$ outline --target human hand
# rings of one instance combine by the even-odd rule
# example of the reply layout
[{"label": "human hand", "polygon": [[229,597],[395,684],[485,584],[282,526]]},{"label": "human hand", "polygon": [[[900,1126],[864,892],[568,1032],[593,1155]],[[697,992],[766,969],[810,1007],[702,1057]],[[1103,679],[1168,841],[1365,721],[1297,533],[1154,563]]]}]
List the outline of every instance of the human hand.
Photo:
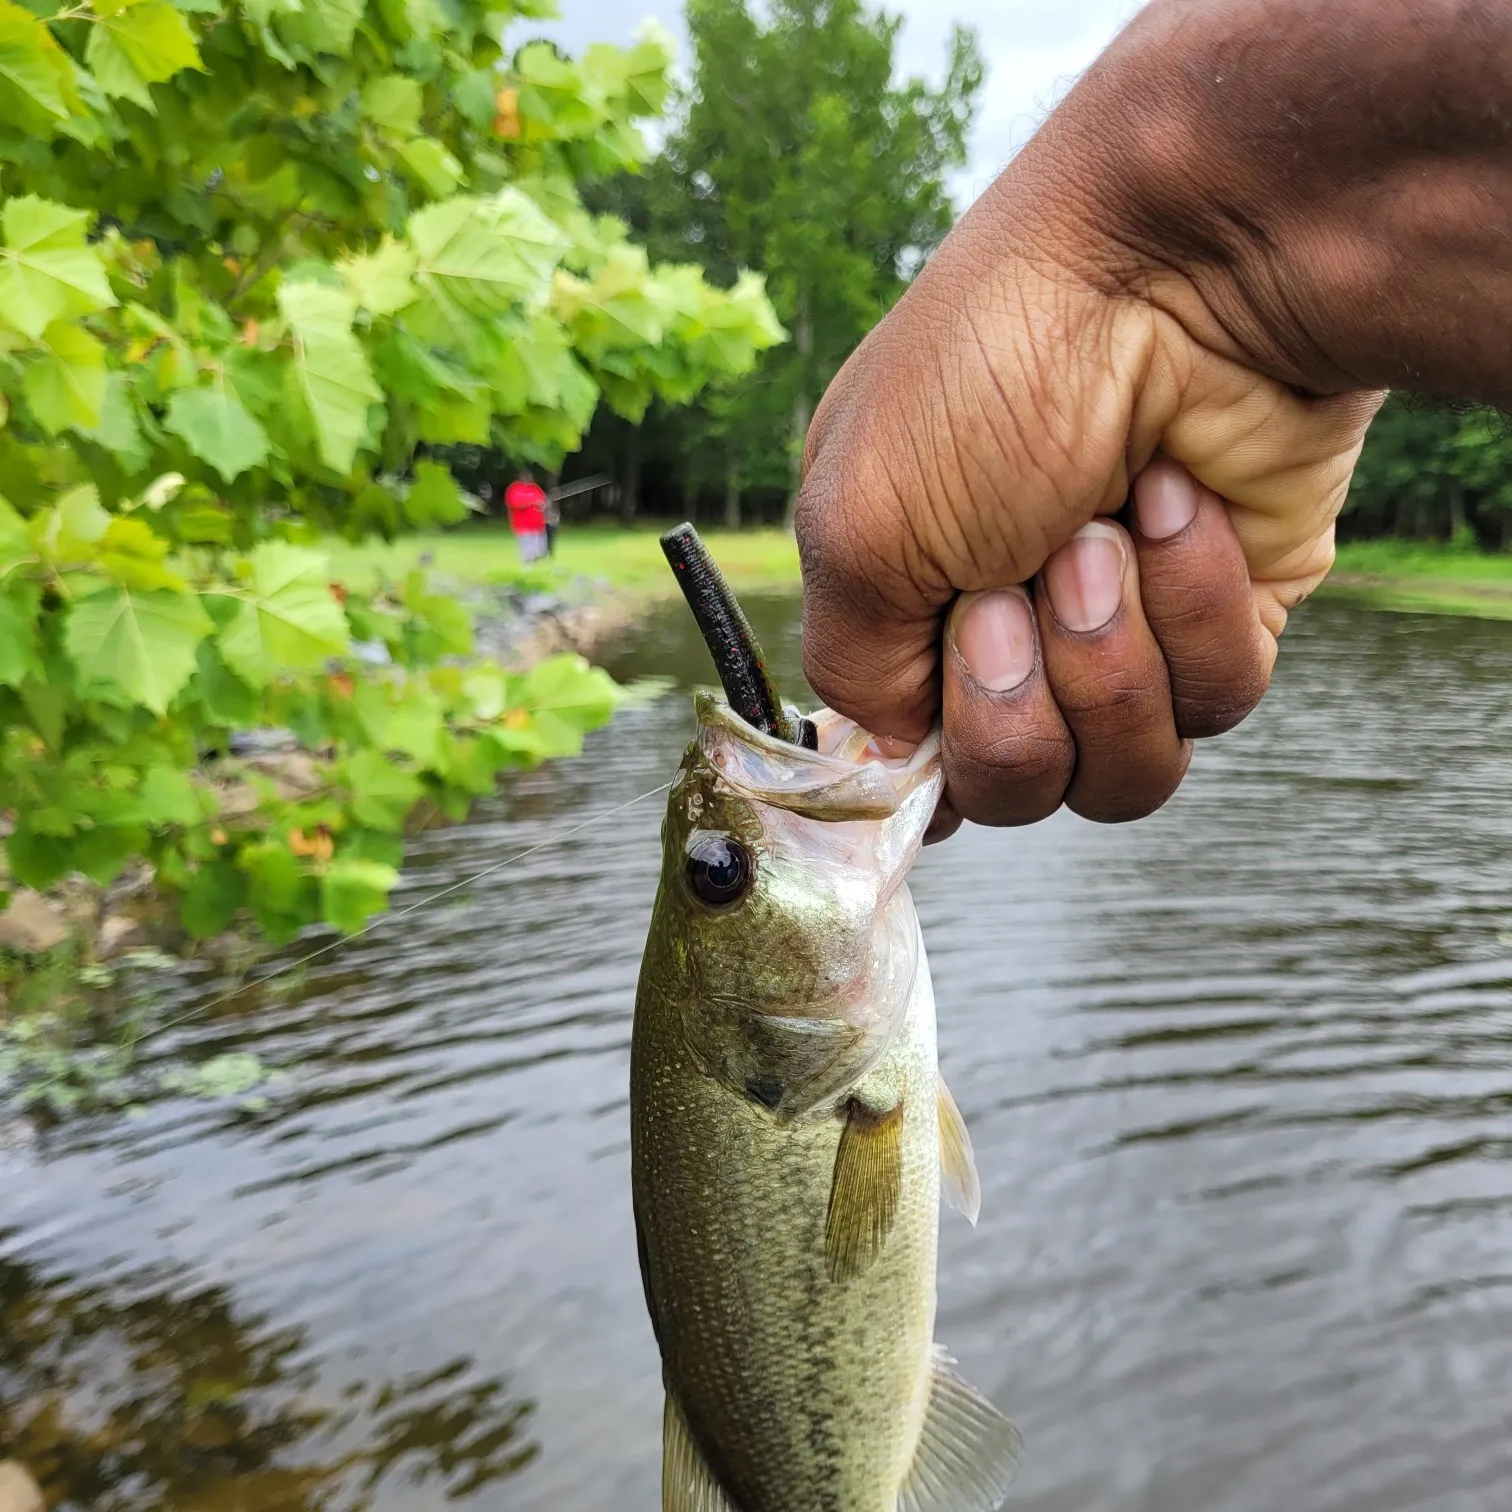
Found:
[{"label": "human hand", "polygon": [[[1362,286],[1340,290],[1335,324],[1322,301],[1339,268],[1307,264],[1332,231],[1322,199],[1312,218],[1275,187],[1275,164],[1245,176],[1215,148],[1207,179],[1232,182],[1235,222],[1254,208],[1260,245],[1291,235],[1290,251],[1265,259],[1190,252],[1198,220],[1161,226],[1159,190],[1129,211],[1138,190],[1095,161],[1099,119],[1142,72],[1141,49],[1172,46],[1159,18],[1069,102],[969,214],[830,387],[810,432],[798,522],[805,581],[805,659],[811,683],[828,704],[884,736],[916,741],[942,717],[948,804],[934,838],[963,818],[999,825],[1033,822],[1064,804],[1087,817],[1110,822],[1144,816],[1169,798],[1185,772],[1193,740],[1232,728],[1265,691],[1288,612],[1318,585],[1333,561],[1333,523],[1393,360],[1371,351],[1368,331],[1394,322]],[[1128,172],[1137,186],[1188,170],[1194,149],[1189,134],[1170,163],[1158,141]],[[1175,2],[1163,8],[1180,24],[1203,7]],[[1276,16],[1285,5],[1227,7]],[[1407,332],[1398,365],[1414,365]],[[1163,205],[1201,194],[1189,185]]]}]

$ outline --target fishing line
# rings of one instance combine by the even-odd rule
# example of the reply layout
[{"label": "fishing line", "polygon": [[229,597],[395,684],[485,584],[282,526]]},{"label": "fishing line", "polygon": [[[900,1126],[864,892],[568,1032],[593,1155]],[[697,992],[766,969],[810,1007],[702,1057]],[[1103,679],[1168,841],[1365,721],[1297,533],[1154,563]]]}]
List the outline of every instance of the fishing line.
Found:
[{"label": "fishing line", "polygon": [[[372,933],[388,924],[399,921],[521,861],[670,789],[673,784],[670,780],[619,805],[599,812],[474,874],[433,893],[395,912],[382,914],[353,934],[340,937],[250,984],[245,982],[220,996],[196,1005],[185,1013],[153,1027],[130,1042],[131,1050],[241,995],[249,985],[264,987],[302,970],[310,964]],[[61,1073],[35,1089],[42,1092],[66,1078]]]}]

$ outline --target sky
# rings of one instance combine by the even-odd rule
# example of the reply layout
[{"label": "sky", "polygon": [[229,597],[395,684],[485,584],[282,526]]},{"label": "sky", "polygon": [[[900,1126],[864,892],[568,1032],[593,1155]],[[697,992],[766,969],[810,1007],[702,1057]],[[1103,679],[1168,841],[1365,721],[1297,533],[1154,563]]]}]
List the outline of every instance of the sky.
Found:
[{"label": "sky", "polygon": [[[943,71],[950,25],[958,21],[976,29],[988,71],[967,166],[952,182],[953,195],[962,207],[975,198],[1030,135],[1051,107],[1139,7],[1139,0],[883,0],[882,8],[905,19],[897,56],[900,75],[938,79]],[[574,55],[592,41],[629,43],[643,20],[653,16],[684,44],[681,0],[557,0],[562,15],[556,23],[522,23],[519,35],[551,35]]]}]

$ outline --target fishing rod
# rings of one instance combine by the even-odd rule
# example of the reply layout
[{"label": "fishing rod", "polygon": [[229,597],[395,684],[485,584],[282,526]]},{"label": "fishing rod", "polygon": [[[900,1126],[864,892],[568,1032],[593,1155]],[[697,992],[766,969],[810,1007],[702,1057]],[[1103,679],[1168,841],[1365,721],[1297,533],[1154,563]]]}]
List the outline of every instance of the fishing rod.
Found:
[{"label": "fishing rod", "polygon": [[729,584],[691,523],[682,523],[661,536],[660,543],[712,657],[730,708],[751,726],[775,738],[816,751],[818,730],[812,721],[780,701],[762,649]]}]

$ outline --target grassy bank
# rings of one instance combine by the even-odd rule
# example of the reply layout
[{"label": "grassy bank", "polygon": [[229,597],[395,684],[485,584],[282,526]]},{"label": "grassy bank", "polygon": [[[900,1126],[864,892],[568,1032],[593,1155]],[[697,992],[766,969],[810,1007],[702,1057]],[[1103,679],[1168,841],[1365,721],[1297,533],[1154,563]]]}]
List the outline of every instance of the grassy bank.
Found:
[{"label": "grassy bank", "polygon": [[[1512,618],[1512,554],[1498,555],[1441,544],[1387,540],[1346,543],[1339,548],[1337,566],[1322,591],[1396,609]],[[517,546],[506,525],[494,522],[460,530],[405,538],[388,546],[380,542],[354,547],[337,541],[332,547],[335,570],[343,580],[366,585],[379,573],[397,579],[428,555],[434,570],[456,582],[484,584],[517,580],[521,574]],[[657,598],[674,590],[658,541],[659,524],[631,527],[595,524],[562,531],[555,560],[530,575],[544,587],[583,581],[602,585],[631,599]],[[792,537],[778,530],[733,531],[711,530],[703,536],[737,593],[794,590],[799,586],[798,554]]]},{"label": "grassy bank", "polygon": [[[338,541],[332,545],[333,567],[339,578],[358,586],[369,585],[378,573],[397,579],[428,555],[432,571],[458,582],[484,584],[517,580],[521,574],[517,544],[506,525],[492,522],[451,532],[407,537],[391,544],[377,542],[354,547]],[[634,598],[657,597],[676,590],[657,540],[664,523],[630,528],[594,524],[563,529],[558,538],[557,553],[552,562],[532,570],[529,579],[545,586],[584,579]],[[799,582],[797,550],[793,537],[777,530],[731,532],[715,530],[701,534],[737,593],[796,589]]]},{"label": "grassy bank", "polygon": [[1341,544],[1335,569],[1321,591],[1332,596],[1347,596],[1389,609],[1512,619],[1512,555],[1494,554],[1443,544],[1383,539]]}]

